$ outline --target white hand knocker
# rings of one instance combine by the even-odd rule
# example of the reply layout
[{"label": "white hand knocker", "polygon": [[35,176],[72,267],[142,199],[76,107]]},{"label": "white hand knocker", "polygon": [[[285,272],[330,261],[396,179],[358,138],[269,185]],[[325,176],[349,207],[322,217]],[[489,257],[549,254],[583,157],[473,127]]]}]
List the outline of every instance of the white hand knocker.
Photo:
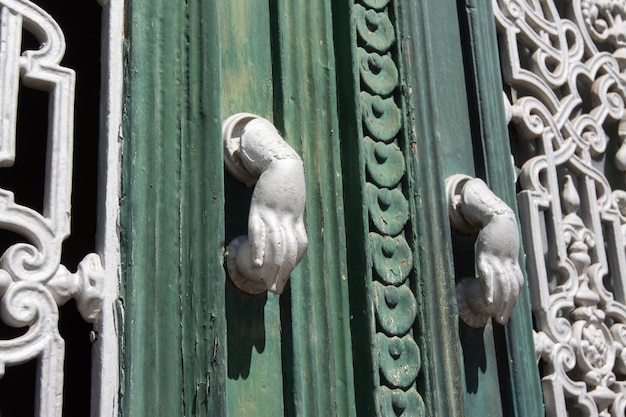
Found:
[{"label": "white hand knocker", "polygon": [[494,194],[482,180],[464,175],[452,175],[445,180],[448,200],[448,210],[452,228],[459,233],[470,234],[478,232],[475,248],[476,277],[464,279],[457,284],[457,299],[461,318],[469,326],[477,328],[482,327],[486,324],[489,317],[493,317],[501,324],[507,323],[519,296],[524,280],[518,261],[519,247],[519,233],[516,218],[511,208]]},{"label": "white hand knocker", "polygon": [[254,114],[238,113],[227,118],[221,126],[225,153],[224,158],[226,168],[231,175],[248,186],[255,185],[252,197],[248,221],[248,236],[239,236],[230,242],[226,250],[227,267],[230,278],[238,288],[247,293],[258,294],[267,291],[281,294],[290,274],[302,258],[307,246],[307,237],[303,220],[306,193],[303,163],[300,157],[282,138],[271,122]]}]

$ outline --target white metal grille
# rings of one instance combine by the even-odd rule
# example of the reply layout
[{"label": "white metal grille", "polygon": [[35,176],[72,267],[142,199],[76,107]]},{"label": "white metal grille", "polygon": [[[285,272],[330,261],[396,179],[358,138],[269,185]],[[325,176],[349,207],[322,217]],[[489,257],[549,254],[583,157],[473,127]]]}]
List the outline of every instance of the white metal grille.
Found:
[{"label": "white metal grille", "polygon": [[[103,87],[101,103],[105,117],[101,122],[102,163],[106,173],[100,181],[100,223],[98,227],[98,253],[88,254],[80,263],[76,272],[71,272],[61,264],[62,243],[70,234],[75,72],[61,65],[66,46],[63,32],[54,19],[39,7],[27,0],[0,0],[0,167],[9,167],[16,161],[17,117],[20,112],[28,112],[29,108],[18,108],[19,88],[30,88],[49,93],[48,129],[43,204],[41,212],[17,203],[12,190],[0,188],[0,228],[21,235],[23,242],[12,244],[0,257],[0,316],[6,325],[28,328],[23,335],[0,341],[0,379],[6,368],[35,360],[38,368],[36,386],[35,411],[38,416],[61,417],[63,408],[64,342],[58,331],[59,306],[73,298],[83,318],[94,325],[95,333],[100,335],[94,346],[94,382],[92,398],[92,415],[115,415],[117,407],[117,340],[114,321],[119,259],[116,230],[118,187],[118,135],[120,119],[121,81],[121,43],[122,3],[116,0],[103,1],[105,34],[103,44]],[[37,38],[39,48],[23,51],[22,38],[23,30]]]},{"label": "white metal grille", "polygon": [[535,329],[536,354],[540,365],[546,412],[548,416],[623,416],[626,405],[626,262],[625,254],[626,204],[622,175],[607,175],[626,170],[625,123],[626,76],[624,69],[626,54],[626,2],[607,0],[583,1],[530,0],[523,1],[494,0],[494,8],[500,39],[501,58],[504,80],[507,87],[507,112],[515,131],[513,144],[521,171],[519,200]]}]

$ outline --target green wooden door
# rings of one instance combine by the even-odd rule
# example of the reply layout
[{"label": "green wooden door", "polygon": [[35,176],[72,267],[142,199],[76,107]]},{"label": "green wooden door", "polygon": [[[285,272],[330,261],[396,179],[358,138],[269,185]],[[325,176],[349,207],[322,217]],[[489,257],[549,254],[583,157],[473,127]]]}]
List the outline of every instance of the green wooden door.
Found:
[{"label": "green wooden door", "polygon": [[[448,67],[453,69],[448,76],[460,85],[465,80],[464,87],[455,89],[457,107],[465,95],[465,104],[453,110],[457,124],[441,137],[442,176],[460,173],[484,179],[490,189],[517,213],[515,174],[511,159],[511,152],[502,97],[502,86],[495,24],[491,3],[467,0],[458,3],[460,50],[453,53],[458,59]],[[539,379],[536,366],[528,290],[525,284],[508,324],[503,326],[490,319],[484,328],[474,329],[459,320],[459,330],[465,374],[465,415],[506,416],[544,416]],[[475,274],[473,251],[475,236],[469,238],[453,231],[454,261],[455,280]],[[520,266],[525,275],[524,249],[520,248]]]},{"label": "green wooden door", "polygon": [[[246,295],[226,281],[227,356],[226,393],[228,414],[233,416],[318,415],[355,415],[348,303],[348,290],[339,139],[331,2],[286,1],[254,2],[243,1],[220,2],[218,7],[221,27],[222,119],[242,111],[254,113],[273,121],[288,143],[302,155],[305,167],[307,193],[306,222],[308,245],[306,257],[294,272],[286,290],[281,296],[271,293],[259,296]],[[225,184],[226,198],[226,243],[238,235],[246,235],[251,191],[227,175]]]},{"label": "green wooden door", "polygon": [[[315,4],[308,2],[152,2],[132,1],[128,5],[127,98],[125,133],[122,229],[125,255],[123,295],[125,312],[123,335],[122,411],[124,415],[214,415],[249,416],[304,415],[355,415],[354,384],[350,328],[346,252],[331,1]],[[280,298],[274,294],[251,296],[236,290],[224,273],[223,256],[225,245],[236,235],[245,234],[251,192],[223,173],[220,123],[230,114],[249,111],[272,120],[305,161],[308,196],[306,221],[309,240],[307,257],[294,272],[290,286]]]},{"label": "green wooden door", "polygon": [[[122,223],[123,262],[122,379],[121,411],[123,415],[304,416],[424,416],[499,415],[540,416],[536,403],[537,385],[527,307],[516,309],[510,325],[471,330],[459,324],[456,303],[452,242],[443,180],[450,174],[462,173],[485,178],[493,191],[514,207],[514,188],[501,103],[494,31],[488,5],[449,1],[341,0],[199,1],[130,0],[127,9],[126,100],[124,131]],[[307,191],[305,222],[310,246],[284,293],[251,296],[236,289],[224,272],[224,248],[233,237],[246,233],[251,191],[224,173],[220,121],[237,112],[250,112],[272,120],[287,141],[303,157]]]}]

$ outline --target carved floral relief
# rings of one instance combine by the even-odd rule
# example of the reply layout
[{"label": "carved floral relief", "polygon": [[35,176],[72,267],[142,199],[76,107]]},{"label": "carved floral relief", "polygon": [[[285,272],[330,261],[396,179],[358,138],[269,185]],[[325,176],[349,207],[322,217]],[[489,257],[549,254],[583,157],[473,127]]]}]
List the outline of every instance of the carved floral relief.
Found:
[{"label": "carved floral relief", "polygon": [[406,196],[406,166],[401,148],[405,141],[402,130],[402,113],[398,93],[400,89],[395,14],[396,2],[389,0],[359,0],[353,5],[356,27],[356,43],[359,67],[359,103],[361,125],[358,134],[365,154],[365,197],[369,223],[369,256],[371,263],[373,306],[375,322],[374,337],[376,353],[375,363],[379,373],[377,404],[380,416],[425,416],[426,408],[416,382],[421,369],[421,351],[412,334],[417,314],[417,299],[409,285],[413,268],[414,258],[405,233],[409,220],[409,203]]}]

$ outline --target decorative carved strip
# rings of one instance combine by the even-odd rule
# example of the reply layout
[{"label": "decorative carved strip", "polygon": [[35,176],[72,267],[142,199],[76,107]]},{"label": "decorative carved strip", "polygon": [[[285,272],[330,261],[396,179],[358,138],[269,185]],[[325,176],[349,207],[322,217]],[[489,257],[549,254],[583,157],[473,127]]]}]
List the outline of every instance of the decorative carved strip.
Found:
[{"label": "decorative carved strip", "polygon": [[357,47],[360,79],[360,103],[362,126],[361,140],[365,154],[365,169],[367,173],[366,202],[370,225],[370,256],[373,261],[372,273],[376,332],[377,364],[380,376],[380,385],[378,402],[381,416],[414,416],[425,415],[425,405],[416,388],[416,380],[421,368],[420,349],[411,335],[417,313],[417,299],[408,285],[413,267],[412,251],[405,237],[405,231],[409,217],[409,205],[406,196],[406,168],[401,148],[405,139],[402,130],[402,117],[398,98],[399,76],[393,13],[394,3],[388,0],[362,0],[353,7],[356,19]]},{"label": "decorative carved strip", "polygon": [[[36,359],[39,367],[37,386],[37,416],[62,416],[64,342],[58,331],[58,306],[72,298],[76,299],[79,311],[86,321],[94,322],[99,318],[102,302],[103,266],[99,255],[89,254],[83,260],[75,273],[69,272],[60,262],[63,241],[70,235],[74,94],[75,75],[73,71],[60,65],[65,51],[65,41],[61,29],[47,13],[26,0],[0,0],[0,38],[2,45],[0,52],[0,166],[10,166],[15,160],[17,111],[28,111],[17,107],[19,80],[26,87],[47,91],[51,95],[48,128],[47,164],[44,182],[45,186],[43,213],[16,203],[10,190],[0,189],[0,227],[22,235],[26,243],[16,243],[9,247],[0,258],[0,316],[6,324],[16,327],[29,327],[25,334],[13,339],[0,341],[0,378],[4,373],[5,367],[21,364]],[[26,51],[20,54],[22,30],[30,31],[40,43],[40,49]]]},{"label": "decorative carved strip", "polygon": [[608,173],[626,169],[624,142],[626,79],[624,68],[626,6],[623,1],[558,1],[554,0],[520,1],[494,0],[494,11],[500,36],[502,66],[505,83],[510,87],[507,101],[508,115],[516,130],[517,163],[521,166],[519,199],[535,327],[535,347],[540,366],[546,415],[623,416],[626,409],[626,315],[625,273],[626,191],[611,188],[616,182],[623,189],[622,179],[611,184]]}]

